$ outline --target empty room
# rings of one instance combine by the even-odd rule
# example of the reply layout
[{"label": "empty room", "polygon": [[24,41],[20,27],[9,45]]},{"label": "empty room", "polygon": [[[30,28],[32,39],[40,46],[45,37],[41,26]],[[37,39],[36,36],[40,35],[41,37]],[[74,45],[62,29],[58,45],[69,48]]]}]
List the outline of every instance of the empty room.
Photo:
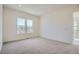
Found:
[{"label": "empty room", "polygon": [[0,54],[78,54],[79,52],[79,32],[78,34],[79,30],[79,5],[77,4],[4,4],[0,5]]}]

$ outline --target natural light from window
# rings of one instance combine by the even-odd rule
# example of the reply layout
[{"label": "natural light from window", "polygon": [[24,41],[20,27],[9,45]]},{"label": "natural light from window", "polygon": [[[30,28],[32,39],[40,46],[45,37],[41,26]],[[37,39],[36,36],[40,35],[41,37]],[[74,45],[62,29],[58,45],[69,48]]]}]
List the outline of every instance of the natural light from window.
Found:
[{"label": "natural light from window", "polygon": [[18,17],[17,20],[17,34],[24,33],[25,33],[25,19],[22,17]]},{"label": "natural light from window", "polygon": [[33,25],[32,23],[33,23],[31,19],[27,19],[26,21],[26,19],[22,17],[18,17],[17,20],[17,34],[23,34],[28,33],[32,33],[32,29]]}]

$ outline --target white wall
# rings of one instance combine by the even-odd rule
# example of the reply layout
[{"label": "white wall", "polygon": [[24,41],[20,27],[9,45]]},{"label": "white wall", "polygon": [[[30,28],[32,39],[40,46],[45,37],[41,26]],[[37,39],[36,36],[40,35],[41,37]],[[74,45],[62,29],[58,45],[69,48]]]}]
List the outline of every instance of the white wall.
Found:
[{"label": "white wall", "polygon": [[[26,38],[39,36],[39,18],[40,17],[36,16],[23,12],[12,9],[4,7],[4,11],[3,16],[4,14],[4,21],[3,19],[4,25],[4,29],[3,42],[13,41],[16,40],[25,39]],[[33,33],[31,34],[22,34],[18,35],[17,33],[17,29],[16,25],[17,21],[16,23],[17,19],[18,16],[23,16],[26,20],[32,16],[33,24]]]},{"label": "white wall", "polygon": [[1,51],[2,43],[2,5],[0,5],[0,49]]},{"label": "white wall", "polygon": [[79,7],[77,7],[73,6],[75,7],[70,7],[61,9],[56,11],[53,11],[49,13],[42,16],[41,15],[41,20],[40,33],[41,36],[46,38],[59,41],[67,43],[72,43],[73,39],[73,32],[72,28],[74,27],[72,27],[73,21],[73,13],[74,11],[78,11],[79,9]]}]

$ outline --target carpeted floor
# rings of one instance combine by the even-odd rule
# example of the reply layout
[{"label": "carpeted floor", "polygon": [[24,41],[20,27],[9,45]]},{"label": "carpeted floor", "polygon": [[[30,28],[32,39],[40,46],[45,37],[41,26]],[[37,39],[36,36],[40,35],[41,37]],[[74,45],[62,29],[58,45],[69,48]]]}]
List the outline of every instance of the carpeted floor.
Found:
[{"label": "carpeted floor", "polygon": [[66,54],[79,53],[79,46],[75,45],[72,45],[60,42],[52,40],[45,39],[41,38],[31,38],[33,39],[20,40],[22,41],[11,42],[4,44],[1,52],[3,54]]}]

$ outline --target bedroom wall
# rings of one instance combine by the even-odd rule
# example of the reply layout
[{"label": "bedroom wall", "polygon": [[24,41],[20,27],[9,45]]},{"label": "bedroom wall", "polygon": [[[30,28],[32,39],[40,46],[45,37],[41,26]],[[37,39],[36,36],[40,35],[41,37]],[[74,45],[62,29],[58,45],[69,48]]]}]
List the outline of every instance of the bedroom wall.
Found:
[{"label": "bedroom wall", "polygon": [[69,7],[58,10],[50,12],[46,14],[41,16],[41,20],[40,24],[41,22],[40,31],[40,36],[46,38],[53,40],[55,40],[67,43],[72,43],[73,39],[73,25],[72,27],[73,23],[73,12],[78,11],[79,11],[79,7],[75,6],[73,7]]},{"label": "bedroom wall", "polygon": [[[17,40],[28,38],[33,37],[39,36],[39,16],[36,16],[23,12],[12,9],[5,7],[4,8],[4,15],[3,13],[4,17],[4,22],[3,20],[4,24],[4,31],[3,42],[5,42]],[[19,34],[19,35],[15,32],[17,31],[16,22],[18,16],[22,16],[25,17],[26,20],[30,17],[32,16],[33,22],[33,33],[29,34]]]}]

